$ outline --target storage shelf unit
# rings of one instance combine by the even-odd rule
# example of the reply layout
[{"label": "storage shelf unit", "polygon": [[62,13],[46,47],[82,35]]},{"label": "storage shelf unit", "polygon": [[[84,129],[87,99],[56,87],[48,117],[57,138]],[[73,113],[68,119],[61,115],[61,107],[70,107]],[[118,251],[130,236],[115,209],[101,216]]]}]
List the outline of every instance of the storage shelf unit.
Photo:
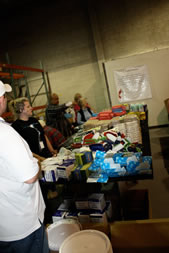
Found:
[{"label": "storage shelf unit", "polygon": [[[49,74],[43,70],[45,69],[41,69],[23,66],[16,65],[3,63],[0,63],[0,78],[3,79],[10,79],[10,81],[13,91],[14,99],[18,97],[17,91],[16,87],[20,89],[23,89],[21,88],[25,87],[25,94],[24,96],[28,97],[29,100],[31,105],[33,106],[33,104],[38,95],[46,95],[47,101],[49,104],[49,99],[50,85],[48,75]],[[29,82],[27,79],[27,74],[28,70],[30,72],[36,72],[41,73],[41,77],[42,83],[39,88],[36,94],[30,94],[30,91]],[[40,93],[43,86],[45,88],[45,92]],[[17,79],[17,83],[16,81]]]}]

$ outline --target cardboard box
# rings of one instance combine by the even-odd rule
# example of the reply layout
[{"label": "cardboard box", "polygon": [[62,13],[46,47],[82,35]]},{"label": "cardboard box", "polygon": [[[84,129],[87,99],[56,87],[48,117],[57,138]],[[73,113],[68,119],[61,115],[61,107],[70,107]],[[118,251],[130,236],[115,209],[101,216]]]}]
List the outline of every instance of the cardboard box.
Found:
[{"label": "cardboard box", "polygon": [[87,152],[80,153],[76,153],[75,156],[76,161],[77,165],[81,165],[82,166],[88,163],[92,162],[93,158],[92,152],[91,151],[87,151]]},{"label": "cardboard box", "polygon": [[81,211],[83,212],[79,212],[78,215],[78,219],[81,224],[88,223],[90,223],[90,215],[88,211],[84,212],[86,211]]},{"label": "cardboard box", "polygon": [[80,165],[79,167],[78,165],[74,166],[74,167],[71,172],[72,174],[72,180],[79,181],[86,181],[89,176],[90,173],[88,169],[91,165],[91,163],[87,163],[89,164],[86,164],[82,166]]},{"label": "cardboard box", "polygon": [[86,197],[79,197],[79,198],[75,200],[75,205],[77,210],[84,210],[89,209],[89,207],[88,198]]},{"label": "cardboard box", "polygon": [[74,164],[67,164],[63,163],[62,165],[57,166],[57,168],[58,178],[69,179],[71,174],[71,172],[74,166]]},{"label": "cardboard box", "polygon": [[100,193],[94,193],[90,195],[89,195],[88,199],[89,203],[89,208],[92,209],[96,210],[103,211],[106,206],[105,197],[104,199],[104,194]]},{"label": "cardboard box", "polygon": [[85,155],[84,153],[76,153],[75,156],[76,161],[77,165],[81,165],[81,166],[85,164],[86,164],[86,160]]},{"label": "cardboard box", "polygon": [[110,234],[110,228],[109,223],[93,223],[89,222],[87,223],[82,223],[82,229],[86,229],[97,230],[104,233],[109,236]]},{"label": "cardboard box", "polygon": [[58,180],[58,176],[57,165],[51,165],[49,166],[45,166],[47,167],[43,169],[42,172],[42,176],[44,177],[44,181],[49,182],[56,182]]},{"label": "cardboard box", "polygon": [[93,161],[93,156],[91,151],[88,151],[84,153],[85,155],[86,164],[87,163],[89,163]]},{"label": "cardboard box", "polygon": [[169,253],[169,218],[166,219],[153,219],[143,220],[127,221],[123,221],[111,223],[110,224],[111,240],[113,251],[115,253]]},{"label": "cardboard box", "polygon": [[108,220],[107,222],[107,216],[105,211],[101,212],[97,212],[99,211],[90,213],[90,221],[94,223],[102,223],[107,224]]}]

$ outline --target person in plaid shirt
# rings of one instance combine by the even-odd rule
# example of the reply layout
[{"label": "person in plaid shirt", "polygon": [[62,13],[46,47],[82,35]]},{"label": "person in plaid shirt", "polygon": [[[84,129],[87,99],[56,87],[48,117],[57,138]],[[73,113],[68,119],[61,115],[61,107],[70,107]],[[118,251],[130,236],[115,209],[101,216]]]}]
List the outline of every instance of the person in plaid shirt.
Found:
[{"label": "person in plaid shirt", "polygon": [[48,126],[47,126],[43,120],[39,120],[39,122],[43,128],[46,136],[47,136],[50,142],[55,150],[58,150],[61,144],[66,140],[65,138],[60,131],[59,131],[55,128]]}]

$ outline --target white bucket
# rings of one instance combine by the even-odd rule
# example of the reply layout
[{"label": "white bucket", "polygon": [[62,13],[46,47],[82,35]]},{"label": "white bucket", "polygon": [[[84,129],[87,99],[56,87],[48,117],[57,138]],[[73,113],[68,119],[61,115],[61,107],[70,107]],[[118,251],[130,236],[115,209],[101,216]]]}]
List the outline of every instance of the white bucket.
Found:
[{"label": "white bucket", "polygon": [[48,241],[50,250],[54,251],[59,253],[59,249],[63,241],[69,236],[76,232],[80,231],[81,227],[80,223],[78,221],[71,219],[64,219],[62,220],[56,221],[56,222],[50,225],[47,229],[48,237]]},{"label": "white bucket", "polygon": [[111,243],[107,235],[102,232],[95,230],[82,230],[84,231],[77,232],[69,236],[62,244],[60,248],[59,253],[96,253],[113,253]]}]

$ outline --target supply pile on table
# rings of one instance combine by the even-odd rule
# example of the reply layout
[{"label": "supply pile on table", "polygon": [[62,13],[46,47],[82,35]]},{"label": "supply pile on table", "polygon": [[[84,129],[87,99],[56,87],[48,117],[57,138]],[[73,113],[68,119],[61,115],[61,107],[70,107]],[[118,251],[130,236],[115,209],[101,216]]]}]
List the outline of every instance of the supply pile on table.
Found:
[{"label": "supply pile on table", "polygon": [[[60,179],[77,181],[98,182],[106,183],[110,178],[123,177],[131,175],[146,174],[151,174],[151,170],[152,156],[142,156],[142,139],[140,125],[140,118],[143,117],[142,111],[126,113],[126,107],[122,106],[117,106],[112,108],[112,111],[108,111],[98,114],[97,118],[103,121],[108,121],[103,119],[113,117],[108,123],[96,127],[86,131],[85,129],[78,132],[73,138],[72,143],[68,149],[62,147],[56,157],[48,158],[42,162],[43,180],[49,182],[54,182]],[[140,104],[137,108],[144,109],[143,105]],[[135,109],[136,106],[131,106],[130,107]],[[90,119],[91,122],[95,120]]]}]

